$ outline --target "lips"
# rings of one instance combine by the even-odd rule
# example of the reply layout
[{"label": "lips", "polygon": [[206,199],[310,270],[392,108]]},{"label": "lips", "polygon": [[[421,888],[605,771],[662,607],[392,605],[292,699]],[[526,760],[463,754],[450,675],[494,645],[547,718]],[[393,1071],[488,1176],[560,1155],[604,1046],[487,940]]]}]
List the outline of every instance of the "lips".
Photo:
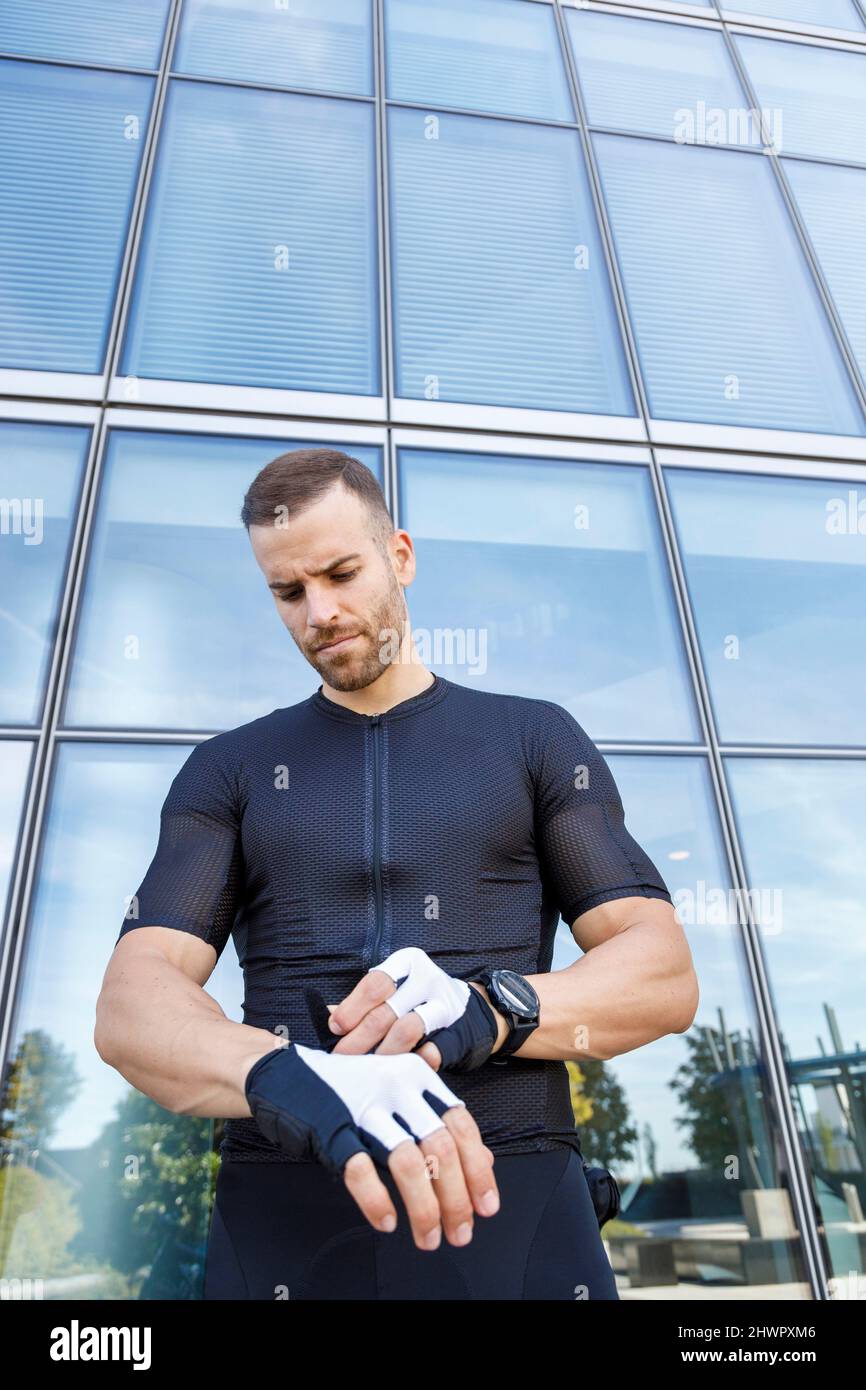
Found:
[{"label": "lips", "polygon": [[331,649],[348,642],[358,636],[360,634],[349,634],[344,637],[336,639],[332,642],[325,644],[317,649],[318,652]]}]

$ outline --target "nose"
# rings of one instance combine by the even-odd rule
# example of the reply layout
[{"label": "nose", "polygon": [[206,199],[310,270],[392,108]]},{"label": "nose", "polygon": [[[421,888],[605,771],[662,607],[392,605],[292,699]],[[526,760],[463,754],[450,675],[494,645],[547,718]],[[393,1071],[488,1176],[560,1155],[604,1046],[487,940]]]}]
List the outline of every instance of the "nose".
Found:
[{"label": "nose", "polygon": [[307,617],[308,628],[315,630],[322,629],[328,630],[339,627],[339,605],[332,589],[329,593],[325,588],[308,586],[306,591]]}]

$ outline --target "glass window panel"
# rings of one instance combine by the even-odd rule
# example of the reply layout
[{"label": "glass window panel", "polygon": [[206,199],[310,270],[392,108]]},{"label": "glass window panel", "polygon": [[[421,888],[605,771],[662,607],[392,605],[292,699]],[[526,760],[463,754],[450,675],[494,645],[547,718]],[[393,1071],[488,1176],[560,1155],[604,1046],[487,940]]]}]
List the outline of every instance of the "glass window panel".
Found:
[{"label": "glass window panel", "polygon": [[5,739],[0,742],[0,781],[4,789],[0,802],[0,928],[4,922],[13,873],[21,818],[28,781],[34,744],[29,741]]},{"label": "glass window panel", "polygon": [[374,395],[379,391],[379,354],[373,105],[364,103],[175,80],[171,83],[134,293],[121,371],[144,377]]},{"label": "glass window panel", "polygon": [[386,0],[386,51],[389,97],[407,101],[569,121],[575,120],[567,85],[552,6],[516,0],[441,0],[434,6],[423,0]]},{"label": "glass window panel", "polygon": [[788,479],[673,468],[665,472],[720,738],[724,741],[829,745],[866,744],[863,713],[866,666],[862,637],[866,595],[866,490],[862,484],[837,480]]},{"label": "glass window panel", "polygon": [[783,153],[823,156],[860,163],[866,162],[866,55],[849,51],[776,40],[743,36],[736,39],[759,103],[773,114],[782,134],[775,142]]},{"label": "glass window panel", "polygon": [[866,171],[823,164],[812,164],[797,160],[786,160],[785,169],[806,226],[862,374],[866,377],[866,284],[862,271],[862,250],[866,240]]},{"label": "glass window panel", "polygon": [[632,416],[634,407],[608,276],[576,130],[391,107],[389,111],[393,274],[395,311],[397,395],[405,397]]},{"label": "glass window panel", "polygon": [[[671,1034],[607,1061],[583,1060],[571,1065],[575,1115],[585,1159],[611,1168],[623,1194],[623,1211],[603,1231],[623,1297],[689,1298],[702,1286],[712,1298],[759,1298],[810,1299],[810,1290],[790,1199],[788,1176],[779,1165],[778,1123],[767,1097],[767,1081],[741,941],[738,895],[731,890],[706,762],[701,757],[606,755],[621,795],[628,829],[657,865],[670,890],[690,946],[701,990],[696,1020],[686,1034]],[[582,957],[565,923],[561,921],[552,970],[563,969]],[[772,1225],[776,1208],[787,1216],[787,1234]]]},{"label": "glass window panel", "polygon": [[858,31],[864,27],[852,0],[731,0],[730,4],[723,3],[722,7],[726,16],[734,17],[738,14],[779,18],[795,23]]},{"label": "glass window panel", "polygon": [[[761,145],[760,136],[739,113],[748,106],[721,32],[690,26],[569,9],[565,13],[589,123],[659,134],[682,142],[743,143]],[[722,118],[711,113],[721,110]]]},{"label": "glass window panel", "polygon": [[419,569],[408,595],[415,641],[426,664],[459,682],[552,700],[569,709],[594,739],[697,740],[699,733],[648,474],[644,468],[524,457],[399,450],[401,523],[413,537]]},{"label": "glass window panel", "polygon": [[761,934],[782,1040],[793,1107],[808,1157],[839,1297],[856,1297],[848,1282],[852,1271],[858,1275],[861,1290],[866,1263],[859,1206],[866,1210],[866,1065],[863,994],[866,953],[862,906],[866,892],[866,762],[859,760],[730,758],[725,761],[755,907],[768,909]]},{"label": "glass window panel", "polygon": [[33,725],[40,720],[72,530],[90,438],[89,429],[78,426],[2,421],[0,425],[0,634],[0,722],[16,725]]},{"label": "glass window panel", "polygon": [[[244,494],[256,473],[277,455],[305,444],[282,441],[129,431],[111,431],[74,652],[65,715],[68,726],[153,727],[211,730],[233,727],[309,695],[319,680],[279,619],[239,517]],[[343,445],[344,449],[382,478],[378,449]]]},{"label": "glass window panel", "polygon": [[595,143],[652,415],[656,418],[842,434],[863,433],[863,419],[828,320],[768,161],[760,155],[596,134]]},{"label": "glass window panel", "polygon": [[5,129],[0,146],[0,185],[7,193],[0,239],[0,367],[90,373],[102,371],[115,293],[150,110],[153,78],[8,60],[0,62],[0,108]]},{"label": "glass window panel", "polygon": [[238,79],[257,83],[364,95],[373,93],[371,0],[296,0],[278,6],[273,0],[185,0],[182,22],[173,61],[175,71],[187,73]]},{"label": "glass window panel", "polygon": [[9,0],[0,7],[0,51],[40,57],[152,69],[158,67],[169,0],[136,0],[135,5],[118,5],[116,0],[66,0],[61,4],[46,4],[39,0]]},{"label": "glass window panel", "polygon": [[[21,1100],[6,1112],[4,1183],[0,1199],[0,1224],[12,1236],[0,1246],[0,1277],[42,1279],[44,1297],[81,1299],[201,1299],[209,1201],[218,1163],[214,1120],[172,1114],[132,1087],[97,1055],[93,1042],[96,1003],[104,971],[129,902],[156,847],[160,808],[172,779],[190,752],[190,746],[80,745],[60,745],[10,1051],[11,1066],[22,1078]],[[205,988],[231,1018],[241,1022],[242,977],[234,946],[226,949]]]}]

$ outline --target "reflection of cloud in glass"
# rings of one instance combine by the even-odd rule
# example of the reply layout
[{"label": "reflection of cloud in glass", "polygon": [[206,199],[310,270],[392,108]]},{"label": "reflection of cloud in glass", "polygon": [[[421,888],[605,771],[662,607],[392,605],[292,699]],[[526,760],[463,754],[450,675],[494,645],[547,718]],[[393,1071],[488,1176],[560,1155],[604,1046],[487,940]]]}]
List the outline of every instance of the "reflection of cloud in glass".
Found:
[{"label": "reflection of cloud in glass", "polygon": [[817,1038],[821,1036],[828,1052],[835,1050],[829,1039],[822,1005],[829,1003],[836,1012],[845,1047],[866,1040],[866,1014],[863,1007],[863,976],[866,945],[862,919],[866,897],[866,763],[860,760],[749,758],[727,758],[727,769],[750,882],[775,885],[783,891],[783,932],[762,937],[784,1039],[794,1057],[811,1056],[818,1052]]},{"label": "reflection of cloud in glass", "polygon": [[0,743],[0,781],[5,789],[0,801],[0,923],[5,910],[11,878],[11,874],[33,745],[28,741],[7,740]]},{"label": "reflection of cloud in glass", "polygon": [[413,626],[487,631],[487,671],[472,678],[458,665],[441,668],[441,675],[486,689],[552,700],[570,710],[593,738],[697,739],[698,729],[646,470],[640,467],[515,456],[481,455],[400,449],[401,521],[415,542],[419,570],[407,597]]},{"label": "reflection of cloud in glass", "polygon": [[832,534],[827,528],[827,502],[846,497],[849,483],[842,480],[785,479],[670,468],[666,474],[720,734],[724,740],[839,745],[863,743],[862,691],[866,682],[866,661],[860,636],[866,604],[866,549],[860,534]]},{"label": "reflection of cloud in glass", "polygon": [[[202,730],[230,728],[310,695],[320,678],[299,653],[277,614],[239,518],[242,497],[257,471],[279,454],[307,443],[274,439],[242,439],[120,430],[111,433],[87,584],[75,649],[65,719],[70,725],[180,728]],[[338,445],[381,476],[378,448]]]},{"label": "reflection of cloud in glass", "polygon": [[[708,770],[704,758],[683,756],[606,755],[620,791],[628,829],[658,867],[673,897],[681,888],[695,890],[699,879],[726,889],[729,885],[713,804]],[[640,1129],[649,1123],[657,1149],[659,1169],[687,1169],[696,1165],[675,1122],[682,1112],[670,1083],[678,1068],[689,1060],[683,1036],[671,1034],[646,1046],[618,1056],[608,1063],[625,1090],[635,1121]],[[685,928],[699,981],[701,996],[693,1031],[705,1027],[718,1028],[720,1008],[728,1030],[757,1035],[736,926],[701,924]],[[552,969],[561,969],[581,956],[564,922],[560,924]],[[688,846],[688,859],[671,861],[668,851]]]},{"label": "reflection of cloud in glass", "polygon": [[[68,744],[59,747],[44,853],[40,867],[15,1037],[38,1028],[62,1038],[85,1082],[80,1098],[62,1117],[55,1143],[60,1148],[89,1144],[114,1112],[114,1106],[129,1090],[127,1081],[101,1060],[92,1043],[96,1003],[104,972],[124,919],[125,901],[138,888],[156,847],[160,808],[174,775],[189,754],[190,747]],[[233,944],[229,944],[206,987],[231,1017],[240,1018],[241,979]]]}]

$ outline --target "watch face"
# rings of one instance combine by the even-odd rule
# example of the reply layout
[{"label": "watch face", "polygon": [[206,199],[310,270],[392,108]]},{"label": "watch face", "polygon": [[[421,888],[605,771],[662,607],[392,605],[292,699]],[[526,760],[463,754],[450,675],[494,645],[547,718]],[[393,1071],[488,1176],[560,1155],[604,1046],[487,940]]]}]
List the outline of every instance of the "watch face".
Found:
[{"label": "watch face", "polygon": [[534,990],[522,976],[509,970],[497,970],[493,976],[496,990],[504,1004],[515,1013],[524,1017],[535,1017],[538,1005],[538,1001]]}]

